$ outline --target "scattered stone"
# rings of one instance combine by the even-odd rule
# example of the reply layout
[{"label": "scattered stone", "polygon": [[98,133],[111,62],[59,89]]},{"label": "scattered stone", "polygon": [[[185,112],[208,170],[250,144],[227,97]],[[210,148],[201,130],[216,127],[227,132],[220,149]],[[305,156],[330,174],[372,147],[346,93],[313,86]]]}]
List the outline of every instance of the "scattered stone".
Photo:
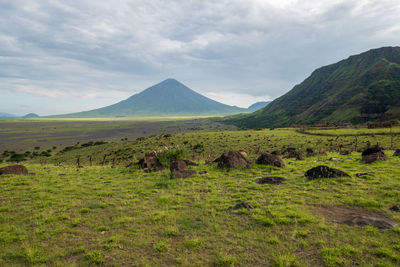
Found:
[{"label": "scattered stone", "polygon": [[368,173],[358,173],[357,172],[356,177],[359,177],[372,176]]},{"label": "scattered stone", "polygon": [[321,178],[326,178],[345,177],[350,177],[348,174],[340,170],[328,167],[328,166],[321,165],[308,170],[305,174],[305,176],[310,180]]},{"label": "scattered stone", "polygon": [[12,166],[8,166],[1,168],[0,169],[0,175],[7,174],[24,175],[29,175],[29,173],[26,167],[22,165],[10,165]]},{"label": "scattered stone", "polygon": [[231,169],[246,168],[250,168],[251,164],[249,160],[245,157],[238,151],[231,151],[223,153],[219,158],[213,161],[218,163],[217,168],[224,169],[233,170]]},{"label": "scattered stone", "polygon": [[395,212],[399,212],[400,211],[400,207],[397,205],[392,205],[394,206],[390,207],[390,210]]},{"label": "scattered stone", "polygon": [[286,181],[286,179],[282,177],[265,177],[260,179],[256,182],[259,184],[281,184]]},{"label": "scattered stone", "polygon": [[278,156],[267,152],[263,152],[256,161],[257,164],[268,165],[277,166],[275,167],[285,168],[285,164],[282,159]]},{"label": "scattered stone", "polygon": [[309,157],[321,155],[326,155],[326,152],[324,151],[325,150],[319,149],[315,151],[313,149],[309,148],[307,148],[306,151],[306,156]]},{"label": "scattered stone", "polygon": [[378,160],[382,161],[386,161],[388,159],[386,155],[384,154],[383,149],[379,145],[375,145],[366,149],[362,152],[362,158],[361,162],[364,163],[371,163]]},{"label": "scattered stone", "polygon": [[149,153],[146,153],[143,159],[140,159],[138,163],[139,167],[144,169],[145,168],[157,168],[161,167],[161,164],[158,159],[155,153],[153,152]]},{"label": "scattered stone", "polygon": [[254,209],[251,205],[245,202],[240,202],[242,203],[237,204],[233,207],[229,207],[228,210],[233,210],[246,209],[250,211],[250,210]]},{"label": "scattered stone", "polygon": [[129,168],[133,166],[133,163],[132,162],[128,164],[124,167]]},{"label": "scattered stone", "polygon": [[396,149],[394,154],[392,155],[395,156],[399,156],[400,158],[400,149]]},{"label": "scattered stone", "polygon": [[198,172],[198,174],[203,175],[209,173],[206,171],[202,171]]},{"label": "scattered stone", "polygon": [[277,150],[275,150],[271,152],[271,154],[279,156],[281,155],[281,152]]},{"label": "scattered stone", "polygon": [[344,150],[340,151],[340,154],[343,155],[350,155],[351,153],[351,151],[349,150]]},{"label": "scattered stone", "polygon": [[305,158],[305,154],[304,151],[295,149],[296,148],[288,148],[284,150],[282,154],[284,155],[284,158],[296,158],[298,160],[303,160]]},{"label": "scattered stone", "polygon": [[196,174],[196,171],[192,170],[188,170],[187,167],[186,162],[183,160],[175,160],[177,161],[172,161],[170,165],[171,177],[172,178],[186,178]]},{"label": "scattered stone", "polygon": [[187,166],[198,166],[200,165],[192,161],[188,160],[184,160]]},{"label": "scattered stone", "polygon": [[399,226],[397,222],[389,218],[381,216],[359,216],[355,215],[353,217],[343,221],[338,221],[338,223],[341,223],[346,224],[352,226],[372,226],[381,229],[388,229]]}]

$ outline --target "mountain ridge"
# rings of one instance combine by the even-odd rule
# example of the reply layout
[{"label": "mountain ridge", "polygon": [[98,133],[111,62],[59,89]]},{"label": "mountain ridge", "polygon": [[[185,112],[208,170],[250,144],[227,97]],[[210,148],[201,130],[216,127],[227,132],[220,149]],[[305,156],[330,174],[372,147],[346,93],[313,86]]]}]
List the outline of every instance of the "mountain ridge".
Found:
[{"label": "mountain ridge", "polygon": [[241,127],[255,128],[260,127],[285,127],[294,124],[311,124],[331,122],[337,123],[344,122],[360,123],[368,121],[393,119],[400,117],[400,47],[384,47],[367,51],[360,54],[351,56],[336,63],[321,67],[313,71],[311,75],[287,93],[272,102],[264,108],[251,114],[227,118],[225,121]]}]

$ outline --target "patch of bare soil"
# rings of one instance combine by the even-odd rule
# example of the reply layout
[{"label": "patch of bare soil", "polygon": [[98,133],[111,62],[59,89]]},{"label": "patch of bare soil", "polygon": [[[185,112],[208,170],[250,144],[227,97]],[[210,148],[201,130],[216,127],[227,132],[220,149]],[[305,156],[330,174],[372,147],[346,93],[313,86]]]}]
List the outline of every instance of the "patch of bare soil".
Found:
[{"label": "patch of bare soil", "polygon": [[322,215],[327,221],[355,226],[371,226],[376,227],[382,229],[386,229],[398,226],[398,222],[390,218],[381,213],[361,208],[356,207],[336,206],[316,206],[313,212]]}]

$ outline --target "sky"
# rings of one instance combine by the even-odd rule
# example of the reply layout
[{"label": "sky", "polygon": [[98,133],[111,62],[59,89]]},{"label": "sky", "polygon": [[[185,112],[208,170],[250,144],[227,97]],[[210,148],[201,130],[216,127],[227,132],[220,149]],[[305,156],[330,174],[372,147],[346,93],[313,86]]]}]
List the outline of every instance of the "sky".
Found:
[{"label": "sky", "polygon": [[42,115],[54,115],[93,109],[116,103],[167,78],[175,78],[192,89],[222,103],[246,107],[255,102],[277,98],[305,79],[317,68],[374,48],[400,45],[400,0],[201,0],[68,0],[0,0],[0,111],[20,115],[32,112]]}]

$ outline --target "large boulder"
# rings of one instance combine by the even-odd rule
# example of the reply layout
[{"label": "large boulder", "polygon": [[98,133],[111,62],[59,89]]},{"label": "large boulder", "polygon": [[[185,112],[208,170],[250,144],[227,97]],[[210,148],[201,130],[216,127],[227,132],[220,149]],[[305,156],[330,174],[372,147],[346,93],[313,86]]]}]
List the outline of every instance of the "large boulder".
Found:
[{"label": "large boulder", "polygon": [[285,164],[282,159],[278,156],[270,153],[269,152],[265,152],[261,154],[256,161],[257,164],[266,165],[277,166],[275,167],[285,168]]},{"label": "large boulder", "polygon": [[7,174],[25,175],[29,175],[29,173],[26,167],[22,165],[10,165],[12,166],[8,166],[1,168],[0,169],[0,175]]},{"label": "large boulder", "polygon": [[251,167],[251,163],[250,162],[241,152],[237,151],[230,151],[224,153],[218,158],[213,162],[218,162],[217,167],[221,169],[227,169],[229,170],[241,168],[247,168]]},{"label": "large boulder", "polygon": [[308,170],[305,174],[305,176],[310,180],[312,180],[320,178],[326,178],[345,177],[350,177],[348,174],[340,170],[328,167],[328,166],[321,165]]},{"label": "large boulder", "polygon": [[157,168],[161,167],[161,164],[157,157],[156,153],[152,152],[150,153],[146,153],[144,157],[145,158],[140,159],[138,163],[139,167],[142,168]]},{"label": "large boulder", "polygon": [[366,149],[362,152],[362,158],[361,162],[366,163],[371,163],[378,160],[382,161],[386,161],[388,159],[386,155],[384,154],[383,149],[378,145],[374,146],[373,146]]},{"label": "large boulder", "polygon": [[171,162],[170,165],[171,178],[186,178],[196,174],[196,171],[187,169],[187,164],[185,160],[177,160]]}]

